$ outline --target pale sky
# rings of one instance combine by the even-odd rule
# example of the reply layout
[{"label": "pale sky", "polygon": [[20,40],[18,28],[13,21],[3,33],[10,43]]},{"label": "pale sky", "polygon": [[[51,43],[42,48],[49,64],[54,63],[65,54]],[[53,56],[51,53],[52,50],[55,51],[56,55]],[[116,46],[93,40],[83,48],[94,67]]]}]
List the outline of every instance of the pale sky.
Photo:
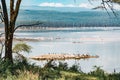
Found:
[{"label": "pale sky", "polygon": [[76,4],[74,1],[75,0],[24,0],[22,1],[23,5],[38,5],[42,3],[58,3],[66,5],[73,4],[73,5],[81,3],[87,3],[85,2],[89,3],[88,2],[87,0],[76,0]]},{"label": "pale sky", "polygon": [[[101,0],[90,0],[93,2],[91,3],[90,4],[89,0],[76,0],[76,3],[75,0],[22,0],[22,2],[21,6],[36,6],[49,7],[72,7],[83,8],[90,9],[95,7],[101,4],[100,3]],[[116,7],[114,8],[120,10],[120,6],[116,4],[114,6]],[[7,2],[8,5],[10,0],[6,0]]]},{"label": "pale sky", "polygon": [[[76,3],[75,0],[22,0],[22,6],[40,6],[53,7],[81,7],[90,8],[94,6],[99,3],[98,0],[96,1],[98,2],[94,1],[93,0],[93,5],[91,4],[90,3],[88,0],[76,0]],[[6,0],[7,2],[8,5],[10,0]]]}]

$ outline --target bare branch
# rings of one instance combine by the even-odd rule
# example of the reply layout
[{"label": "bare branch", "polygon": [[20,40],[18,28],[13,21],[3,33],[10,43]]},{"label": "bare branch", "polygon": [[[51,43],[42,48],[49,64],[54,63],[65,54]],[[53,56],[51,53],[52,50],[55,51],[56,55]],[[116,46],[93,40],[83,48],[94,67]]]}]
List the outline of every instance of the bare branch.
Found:
[{"label": "bare branch", "polygon": [[13,17],[12,17],[14,13],[14,0],[10,0],[10,19],[13,20]]},{"label": "bare branch", "polygon": [[10,0],[10,10],[12,10],[13,12],[14,8],[14,0]]},{"label": "bare branch", "polygon": [[[115,2],[115,0],[101,0],[101,5],[94,8],[92,9],[104,9],[110,17],[110,14],[108,10],[110,9],[115,17],[117,18],[117,15],[113,6]],[[120,1],[120,0],[116,0],[116,1]],[[93,0],[91,0],[91,1],[92,1]]]},{"label": "bare branch", "polygon": [[102,3],[101,3],[109,16],[110,16],[110,15],[105,5],[105,1],[103,0],[102,1]]},{"label": "bare branch", "polygon": [[[1,60],[3,50],[5,45],[5,41],[4,43],[2,39],[0,39],[1,48],[0,51],[0,58]],[[1,33],[0,36],[1,38],[4,33]]]},{"label": "bare branch", "polygon": [[4,34],[6,33],[0,33],[0,37]]},{"label": "bare branch", "polygon": [[105,7],[103,6],[99,6],[92,8],[93,9],[105,9]]},{"label": "bare branch", "polygon": [[1,0],[2,7],[3,9],[2,8],[3,12],[3,18],[5,26],[5,36],[7,40],[8,37],[8,32],[9,28],[8,30],[9,24],[8,11],[7,12],[6,0]]},{"label": "bare branch", "polygon": [[0,24],[4,22],[3,17],[1,14],[0,17],[1,21]]},{"label": "bare branch", "polygon": [[26,27],[29,26],[27,27],[32,26],[38,25],[43,23],[36,23],[34,24],[24,25],[20,25],[15,28],[14,31],[15,32],[18,28],[22,27]]},{"label": "bare branch", "polygon": [[1,44],[0,56],[1,59],[3,51],[5,44],[5,43],[3,44]]},{"label": "bare branch", "polygon": [[14,21],[16,21],[16,17],[17,18],[20,7],[21,1],[23,0],[17,0],[15,10]]},{"label": "bare branch", "polygon": [[1,20],[0,25],[3,21],[4,23],[3,16],[1,5],[0,6],[0,18]]},{"label": "bare branch", "polygon": [[113,6],[111,6],[107,1],[106,3],[111,10],[112,12],[115,16],[117,19],[117,15],[114,10]]}]

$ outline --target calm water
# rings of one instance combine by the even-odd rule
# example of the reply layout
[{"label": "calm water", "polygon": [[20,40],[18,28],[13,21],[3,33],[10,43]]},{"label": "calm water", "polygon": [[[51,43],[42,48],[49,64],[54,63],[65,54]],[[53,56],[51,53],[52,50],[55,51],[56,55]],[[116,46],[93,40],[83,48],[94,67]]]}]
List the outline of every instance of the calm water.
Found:
[{"label": "calm water", "polygon": [[[34,42],[26,42],[33,47],[32,52],[29,54],[25,56],[27,56],[32,57],[30,56],[35,56],[43,54],[54,53],[63,53],[86,54],[86,53],[92,55],[98,55],[101,57],[96,59],[81,60],[77,61],[73,60],[67,60],[64,62],[68,62],[69,65],[76,64],[74,63],[80,64],[82,70],[86,72],[88,72],[91,70],[93,70],[93,66],[95,65],[99,66],[103,66],[101,67],[108,72],[113,72],[115,68],[116,70],[116,71],[120,72],[120,63],[119,65],[120,57],[120,28],[116,27],[116,28],[111,27],[111,28],[100,27],[98,28],[94,28],[90,27],[92,28],[65,28],[61,30],[47,30],[41,31],[43,30],[36,32],[23,32],[19,33],[19,32],[15,34],[17,37],[21,37],[21,38],[25,37],[30,38],[40,39],[42,41]],[[37,62],[37,64],[41,64],[44,62]]]}]

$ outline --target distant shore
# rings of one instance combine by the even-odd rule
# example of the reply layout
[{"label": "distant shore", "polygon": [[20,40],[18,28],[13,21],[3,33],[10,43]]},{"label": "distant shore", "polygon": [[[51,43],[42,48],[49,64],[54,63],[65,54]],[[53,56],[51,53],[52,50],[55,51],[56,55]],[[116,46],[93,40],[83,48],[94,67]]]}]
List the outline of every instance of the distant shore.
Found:
[{"label": "distant shore", "polygon": [[[76,44],[84,42],[107,42],[120,41],[120,38],[112,39],[114,38],[79,38],[79,40],[75,41],[77,40],[73,40],[72,43]],[[51,38],[39,37],[34,38],[32,37],[25,37],[27,38],[23,37],[25,38],[21,37],[23,38],[18,37],[14,37],[14,39],[12,40],[17,41],[30,41],[34,42],[35,40],[35,42],[44,41],[50,41],[57,40],[61,40],[63,39],[59,37],[55,38]],[[3,41],[5,40],[4,37],[1,37],[0,40]],[[68,40],[69,42],[69,39]]]},{"label": "distant shore", "polygon": [[[15,31],[20,32],[28,31],[26,32],[33,31],[48,31],[46,30],[50,31],[61,30],[65,31],[63,30],[69,30],[67,31],[71,30],[75,30],[86,31],[90,30],[88,31],[94,31],[92,30],[99,31],[112,30],[120,30],[120,27],[114,27],[116,26],[110,27],[35,27],[37,26],[25,27],[24,26],[19,28]],[[4,28],[2,27],[0,27],[0,32],[3,32],[4,30]]]},{"label": "distant shore", "polygon": [[[20,27],[22,28],[18,28],[16,32],[19,34],[19,32],[24,32],[22,33],[27,32],[31,32],[29,33],[38,32],[45,32],[49,31],[48,32],[60,31],[77,32],[75,31],[80,32],[86,32],[101,31],[109,31],[120,30],[120,27],[79,27],[81,28],[76,27],[78,28],[74,27],[75,28],[71,27],[66,28],[60,27],[61,28],[49,27],[51,28],[47,27]],[[89,42],[107,42],[116,41],[120,41],[120,37],[114,37],[116,38],[108,37],[95,36],[93,37],[80,37],[79,39],[79,36],[76,40],[72,39],[72,43],[76,44],[74,43]],[[14,36],[14,40],[17,41],[50,41],[57,40],[61,40],[64,38],[57,36],[59,37],[51,37],[53,36],[49,37],[40,36],[36,37],[25,37],[27,36],[17,37],[19,36],[15,34]],[[4,32],[4,28],[0,28],[0,32],[2,33]],[[4,34],[3,37],[0,38],[0,40],[4,40]],[[65,38],[69,41],[71,39],[67,38]]]}]

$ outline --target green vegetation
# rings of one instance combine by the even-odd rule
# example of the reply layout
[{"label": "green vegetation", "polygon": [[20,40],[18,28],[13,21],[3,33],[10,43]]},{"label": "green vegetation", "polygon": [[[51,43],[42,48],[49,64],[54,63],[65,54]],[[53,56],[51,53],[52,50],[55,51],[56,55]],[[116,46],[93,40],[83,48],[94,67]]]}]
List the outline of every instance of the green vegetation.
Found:
[{"label": "green vegetation", "polygon": [[24,52],[25,52],[29,53],[31,50],[31,46],[28,45],[24,43],[20,43],[16,44],[13,48],[13,53],[19,53],[23,51]]},{"label": "green vegetation", "polygon": [[55,61],[50,61],[42,68],[33,64],[28,64],[30,63],[26,60],[18,61],[20,60],[14,60],[14,64],[10,64],[12,63],[8,61],[5,61],[7,62],[0,60],[0,80],[120,80],[120,73],[115,73],[109,74],[107,73],[99,67],[95,66],[94,69],[95,67],[94,71],[88,72],[90,73],[85,73],[80,70],[79,69],[78,65],[74,65],[70,67],[68,67],[67,63],[63,63],[61,61],[59,65],[55,65],[57,64],[53,62]]},{"label": "green vegetation", "polygon": [[23,52],[30,53],[31,52],[31,48],[33,48],[25,43],[19,43],[15,45],[12,50],[14,54],[15,53],[16,53],[18,58],[21,58],[22,60],[27,59],[21,54],[19,53]]}]

